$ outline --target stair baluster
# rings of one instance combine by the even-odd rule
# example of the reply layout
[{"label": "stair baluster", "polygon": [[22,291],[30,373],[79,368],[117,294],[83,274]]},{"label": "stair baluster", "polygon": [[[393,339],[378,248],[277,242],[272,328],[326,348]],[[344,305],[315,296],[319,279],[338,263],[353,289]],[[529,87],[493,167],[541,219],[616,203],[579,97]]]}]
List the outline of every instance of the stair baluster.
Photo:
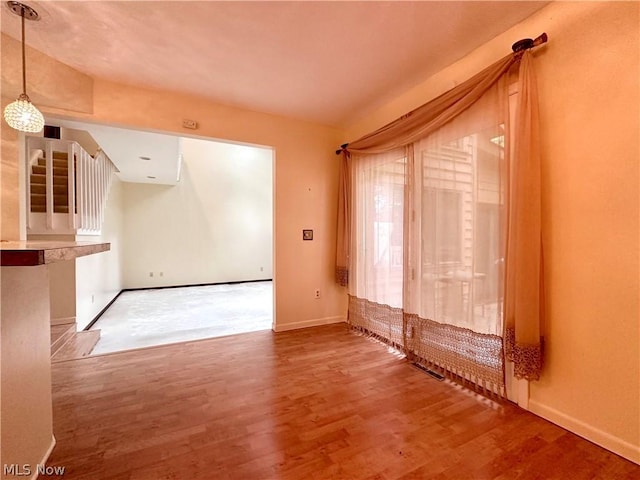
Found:
[{"label": "stair baluster", "polygon": [[77,156],[77,147],[80,147],[75,143],[70,143],[68,146],[67,170],[68,174],[67,183],[68,213],[69,211],[68,219],[69,228],[75,231],[76,227],[76,212],[75,179],[75,164]]},{"label": "stair baluster", "polygon": [[53,215],[54,211],[53,192],[53,147],[51,143],[47,142],[45,146],[45,160],[46,164],[45,183],[45,192],[46,198],[45,202],[46,206],[46,224],[48,229],[53,229]]}]

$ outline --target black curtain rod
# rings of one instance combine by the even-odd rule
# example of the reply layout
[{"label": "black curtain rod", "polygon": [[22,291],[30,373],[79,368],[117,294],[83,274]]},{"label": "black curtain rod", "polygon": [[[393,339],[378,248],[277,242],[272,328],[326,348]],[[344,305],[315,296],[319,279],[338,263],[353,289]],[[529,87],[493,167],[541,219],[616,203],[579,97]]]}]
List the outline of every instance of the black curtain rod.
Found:
[{"label": "black curtain rod", "polygon": [[[528,38],[519,40],[512,45],[512,49],[514,53],[522,51],[536,47],[545,43],[548,41],[548,37],[546,33],[543,32],[541,35],[534,39]],[[336,149],[336,155],[340,155],[348,146],[350,144],[346,143],[340,146],[340,149]]]}]

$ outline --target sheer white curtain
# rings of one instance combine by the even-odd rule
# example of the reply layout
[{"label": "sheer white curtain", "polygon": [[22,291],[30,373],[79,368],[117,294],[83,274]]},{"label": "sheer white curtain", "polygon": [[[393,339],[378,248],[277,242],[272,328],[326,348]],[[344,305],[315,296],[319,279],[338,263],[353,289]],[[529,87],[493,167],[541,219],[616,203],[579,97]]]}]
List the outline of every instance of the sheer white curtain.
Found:
[{"label": "sheer white curtain", "polygon": [[405,149],[397,149],[383,154],[353,157],[353,164],[358,166],[352,171],[352,207],[354,211],[352,229],[352,249],[349,286],[351,323],[400,345],[402,334],[402,313],[404,272],[403,257],[404,225],[404,203],[406,172],[406,158]]},{"label": "sheer white curtain", "polygon": [[489,91],[467,111],[413,146],[414,158],[408,173],[412,187],[410,194],[412,214],[406,230],[409,245],[407,287],[404,304],[405,311],[427,319],[469,329],[482,334],[502,335],[502,297],[505,230],[506,221],[504,203],[507,180],[505,145],[508,141],[508,102],[502,85],[499,81],[495,88]]},{"label": "sheer white curtain", "polygon": [[357,222],[355,232],[355,276],[351,285],[353,295],[393,307],[402,307],[403,285],[403,216],[404,206],[405,160],[404,149],[384,154],[370,156],[357,162],[359,167],[355,172],[354,191]]},{"label": "sheer white curtain", "polygon": [[408,161],[408,206],[411,210],[405,230],[407,240],[406,247],[405,293],[403,303],[405,322],[405,350],[419,363],[448,372],[502,394],[504,389],[502,341],[503,321],[503,293],[506,228],[505,195],[508,183],[507,153],[509,125],[508,99],[504,82],[500,81],[468,110],[425,138],[413,144],[413,158]]}]

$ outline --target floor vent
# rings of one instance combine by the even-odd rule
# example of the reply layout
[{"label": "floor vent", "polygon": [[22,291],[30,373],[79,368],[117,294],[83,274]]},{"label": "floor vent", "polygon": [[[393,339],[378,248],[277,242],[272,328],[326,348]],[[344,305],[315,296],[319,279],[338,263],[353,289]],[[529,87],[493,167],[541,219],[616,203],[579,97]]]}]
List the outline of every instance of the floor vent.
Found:
[{"label": "floor vent", "polygon": [[412,363],[412,367],[413,366],[418,369],[431,376],[437,380],[442,382],[445,378],[445,377],[436,372],[421,365],[416,363]]}]

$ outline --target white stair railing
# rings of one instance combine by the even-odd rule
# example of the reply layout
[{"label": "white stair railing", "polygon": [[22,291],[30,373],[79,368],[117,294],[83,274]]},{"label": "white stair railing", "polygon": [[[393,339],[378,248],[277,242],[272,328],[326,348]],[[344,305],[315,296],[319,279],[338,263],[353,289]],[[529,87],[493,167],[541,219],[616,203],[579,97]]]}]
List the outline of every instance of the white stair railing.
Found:
[{"label": "white stair railing", "polygon": [[[104,218],[104,213],[113,174],[117,170],[106,154],[100,149],[94,158],[85,151],[77,142],[39,137],[27,137],[27,157],[29,171],[26,177],[27,210],[28,216],[27,228],[30,234],[64,234],[99,235]],[[31,203],[31,182],[32,156],[38,149],[45,153],[45,212],[34,212]],[[67,154],[67,197],[68,213],[55,212],[54,171],[54,152],[62,152]]]},{"label": "white stair railing", "polygon": [[77,228],[79,234],[100,234],[101,226],[103,222],[109,190],[111,185],[112,175],[117,169],[104,152],[100,149],[93,158],[82,148],[78,156],[78,165],[76,177],[76,183],[78,187],[78,223]]}]

